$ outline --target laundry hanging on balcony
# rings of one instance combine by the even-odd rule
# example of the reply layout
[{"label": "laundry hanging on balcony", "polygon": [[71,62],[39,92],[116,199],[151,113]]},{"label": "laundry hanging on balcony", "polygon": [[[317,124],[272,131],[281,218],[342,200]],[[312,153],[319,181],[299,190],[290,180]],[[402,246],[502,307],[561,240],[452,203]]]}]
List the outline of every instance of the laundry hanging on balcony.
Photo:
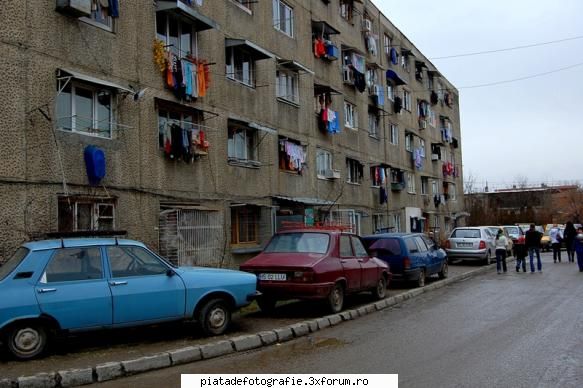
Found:
[{"label": "laundry hanging on balcony", "polygon": [[163,140],[163,148],[166,158],[173,160],[181,160],[187,163],[192,162],[196,157],[207,154],[210,146],[209,142],[205,140],[206,136],[202,129],[184,128],[176,124],[165,124],[162,132]]},{"label": "laundry hanging on balcony", "polygon": [[303,146],[294,143],[286,140],[280,140],[280,146],[285,153],[288,157],[290,170],[298,171],[298,173],[302,173],[303,165],[305,162],[305,151]]},{"label": "laundry hanging on balcony", "polygon": [[339,117],[338,113],[330,108],[332,102],[330,93],[326,93],[318,96],[318,101],[320,106],[320,110],[318,114],[318,126],[321,131],[332,134],[336,134],[341,132],[339,121]]},{"label": "laundry hanging on balcony", "polygon": [[205,97],[211,82],[209,65],[206,60],[199,60],[189,56],[184,58],[180,58],[171,52],[167,52],[165,76],[167,87],[173,91],[176,97],[187,101],[191,101],[201,97]]}]

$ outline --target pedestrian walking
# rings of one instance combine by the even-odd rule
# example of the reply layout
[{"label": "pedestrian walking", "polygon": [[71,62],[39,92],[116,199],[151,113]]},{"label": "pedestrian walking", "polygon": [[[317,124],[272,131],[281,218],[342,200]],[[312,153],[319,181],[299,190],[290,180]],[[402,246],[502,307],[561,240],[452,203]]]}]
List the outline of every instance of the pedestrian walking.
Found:
[{"label": "pedestrian walking", "polygon": [[577,232],[572,222],[568,221],[566,224],[563,234],[563,239],[565,243],[568,257],[568,262],[574,262],[575,253],[573,249],[573,245]]},{"label": "pedestrian walking", "polygon": [[557,224],[553,224],[553,226],[550,231],[549,234],[551,240],[551,244],[553,252],[553,259],[554,263],[561,262],[561,243],[563,237],[559,228]]},{"label": "pedestrian walking", "polygon": [[575,252],[577,256],[577,261],[580,273],[581,272],[583,272],[583,228],[581,227],[577,229],[577,233],[573,243],[573,249]]},{"label": "pedestrian walking", "polygon": [[496,258],[497,274],[501,274],[503,270],[505,274],[507,271],[506,255],[508,248],[508,241],[502,229],[499,229],[495,240]]},{"label": "pedestrian walking", "polygon": [[[542,233],[536,230],[534,224],[530,224],[530,228],[525,235],[525,244],[528,251],[530,262],[530,267],[531,273],[535,273],[534,260],[534,256],[536,253],[537,261],[537,268],[539,272],[542,272],[542,264],[540,256],[540,241],[542,237]],[[518,270],[518,262],[517,264],[517,272]]]}]

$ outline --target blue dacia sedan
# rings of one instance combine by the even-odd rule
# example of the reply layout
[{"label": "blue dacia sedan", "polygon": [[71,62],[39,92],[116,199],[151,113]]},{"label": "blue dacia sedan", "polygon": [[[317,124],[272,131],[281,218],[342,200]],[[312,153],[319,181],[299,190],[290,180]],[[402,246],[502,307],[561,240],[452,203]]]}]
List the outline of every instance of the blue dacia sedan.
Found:
[{"label": "blue dacia sedan", "polygon": [[17,359],[29,359],[42,354],[53,335],[60,332],[85,331],[107,328],[128,327],[177,320],[195,319],[205,335],[220,335],[228,328],[233,310],[250,303],[256,295],[256,275],[238,271],[195,267],[175,267],[151,251],[142,243],[131,240],[112,238],[78,238],[31,242],[23,244],[6,263],[0,267],[0,340]]}]

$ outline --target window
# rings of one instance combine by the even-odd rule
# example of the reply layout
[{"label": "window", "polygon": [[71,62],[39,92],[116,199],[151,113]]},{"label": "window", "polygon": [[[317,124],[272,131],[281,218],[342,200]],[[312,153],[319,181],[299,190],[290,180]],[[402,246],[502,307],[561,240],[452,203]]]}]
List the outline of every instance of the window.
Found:
[{"label": "window", "polygon": [[426,157],[426,144],[424,139],[419,138],[419,143],[420,147],[419,147],[421,154],[422,157]]},{"label": "window", "polygon": [[432,195],[437,195],[439,194],[438,189],[438,182],[436,180],[432,180],[431,185],[432,183]]},{"label": "window", "polygon": [[234,245],[238,245],[251,244],[255,245],[259,243],[258,233],[259,211],[259,207],[249,206],[243,206],[241,207],[235,207],[231,208],[231,243]]},{"label": "window", "polygon": [[341,257],[352,257],[354,256],[350,240],[350,237],[347,235],[342,235],[341,237],[340,235],[339,248],[339,253]]},{"label": "window", "polygon": [[92,0],[91,10],[91,15],[88,17],[84,17],[80,19],[89,23],[110,31],[113,31],[113,19],[110,13],[109,2],[105,1]]},{"label": "window", "polygon": [[[78,82],[72,79],[68,82],[62,79],[58,83],[60,92],[57,97],[57,104],[56,111],[58,128],[69,131],[83,133],[98,137],[111,138],[114,125],[114,116],[113,107],[114,95],[112,89],[101,87],[98,85],[91,85]],[[61,89],[61,85],[64,81],[68,83]]]},{"label": "window", "polygon": [[245,162],[257,160],[256,153],[256,141],[257,131],[246,126],[245,125],[232,122],[229,122],[228,129],[228,157],[230,161],[241,161]]},{"label": "window", "polygon": [[363,165],[358,161],[353,159],[347,158],[346,160],[347,176],[347,182],[354,184],[361,184],[363,176]]},{"label": "window", "polygon": [[273,21],[275,29],[280,31],[291,37],[294,35],[293,30],[293,9],[287,4],[280,0],[273,0]]},{"label": "window", "polygon": [[428,89],[430,90],[434,90],[434,76],[430,74],[429,73],[427,78],[428,80]]},{"label": "window", "polygon": [[295,104],[299,104],[299,75],[297,72],[282,70],[281,69],[276,71],[276,96],[285,100],[291,102]]},{"label": "window", "polygon": [[202,122],[202,112],[192,109],[185,108],[181,109],[169,105],[161,104],[158,110],[158,132],[159,146],[161,149],[172,148],[167,146],[172,143],[172,126],[175,125],[185,130],[191,143],[200,140],[200,125]]},{"label": "window", "polygon": [[390,49],[392,45],[392,41],[390,36],[386,34],[384,34],[384,51],[386,55],[390,55]]},{"label": "window", "polygon": [[429,181],[428,177],[421,177],[421,194],[424,195],[428,195],[429,193]]},{"label": "window", "polygon": [[226,77],[239,82],[251,87],[255,87],[255,64],[252,55],[242,50],[238,47],[226,47]]},{"label": "window", "polygon": [[108,198],[101,199],[97,198],[73,197],[60,197],[58,200],[58,230],[61,232],[86,231],[112,231],[115,227],[115,204],[112,199]]},{"label": "window", "polygon": [[391,227],[393,228],[392,231],[395,232],[400,232],[401,230],[401,219],[400,214],[393,214],[391,218]]},{"label": "window", "polygon": [[345,126],[351,129],[357,129],[357,115],[356,106],[353,104],[346,101],[344,101],[344,112]]},{"label": "window", "polygon": [[413,194],[415,194],[416,193],[415,176],[413,173],[407,173],[407,189],[408,193]]},{"label": "window", "polygon": [[291,139],[289,139],[279,136],[279,169],[283,171],[295,172],[296,173],[301,174],[304,167],[306,156],[305,148],[299,143],[301,142]]},{"label": "window", "polygon": [[409,62],[410,64],[409,56],[402,53],[400,57],[401,61],[401,67],[407,72],[409,72]]},{"label": "window", "polygon": [[395,93],[395,87],[391,81],[387,81],[387,98],[392,101],[394,101]]},{"label": "window", "polygon": [[407,151],[411,152],[413,151],[414,135],[411,133],[406,133],[405,136],[405,148]]},{"label": "window", "polygon": [[357,257],[367,257],[369,256],[367,251],[362,242],[359,238],[355,236],[351,236],[351,238],[356,258]]},{"label": "window", "polygon": [[377,214],[373,214],[372,220],[373,224],[373,232],[384,232],[388,231],[389,227],[388,222],[388,217],[384,214],[379,213]]},{"label": "window", "polygon": [[179,58],[183,58],[189,55],[197,57],[197,35],[193,25],[184,21],[183,21],[171,13],[167,12],[156,12],[156,25],[157,39],[161,40],[173,54]]},{"label": "window", "polygon": [[377,69],[374,67],[367,67],[366,73],[365,76],[366,83],[369,90],[369,94],[374,95],[376,94],[374,86],[379,84],[380,82],[379,81]]},{"label": "window", "polygon": [[107,246],[107,254],[111,269],[112,278],[118,278],[142,276],[149,276],[166,274],[168,267],[158,258],[141,247],[119,246]]},{"label": "window", "polygon": [[403,108],[408,111],[410,112],[411,110],[411,93],[407,90],[403,90]]},{"label": "window", "polygon": [[354,0],[340,0],[340,13],[341,17],[347,21],[352,23],[353,19],[354,9]]},{"label": "window", "polygon": [[375,111],[370,111],[369,109],[368,116],[368,126],[369,136],[376,138],[380,137],[379,136],[379,128],[380,118],[377,112]]},{"label": "window", "polygon": [[390,124],[390,144],[394,145],[398,145],[399,143],[399,135],[398,126],[394,124]]},{"label": "window", "polygon": [[379,166],[373,166],[371,167],[370,168],[370,175],[373,187],[379,187],[383,185],[385,178],[386,174],[386,170],[385,167]]},{"label": "window", "polygon": [[449,183],[448,188],[449,199],[453,201],[457,200],[456,199],[456,185],[453,183]]},{"label": "window", "polygon": [[54,254],[40,280],[41,283],[48,283],[97,279],[103,279],[103,274],[102,263],[100,251],[98,247],[84,248],[57,249]]},{"label": "window", "polygon": [[265,253],[312,253],[323,254],[328,251],[330,240],[330,235],[323,233],[287,233],[274,235],[272,239],[264,250]]},{"label": "window", "polygon": [[318,178],[326,178],[328,170],[332,170],[332,154],[328,151],[323,149],[317,148],[316,164],[317,174]]}]

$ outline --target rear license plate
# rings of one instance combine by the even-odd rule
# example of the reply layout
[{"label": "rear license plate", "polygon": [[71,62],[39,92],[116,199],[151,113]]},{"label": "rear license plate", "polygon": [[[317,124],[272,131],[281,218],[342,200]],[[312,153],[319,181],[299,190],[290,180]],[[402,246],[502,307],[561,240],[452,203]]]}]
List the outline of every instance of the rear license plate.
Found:
[{"label": "rear license plate", "polygon": [[259,280],[278,281],[284,281],[288,278],[286,278],[286,274],[276,273],[260,273],[258,276]]},{"label": "rear license plate", "polygon": [[471,243],[458,243],[457,246],[460,247],[466,248],[471,247],[473,247],[473,244]]}]

